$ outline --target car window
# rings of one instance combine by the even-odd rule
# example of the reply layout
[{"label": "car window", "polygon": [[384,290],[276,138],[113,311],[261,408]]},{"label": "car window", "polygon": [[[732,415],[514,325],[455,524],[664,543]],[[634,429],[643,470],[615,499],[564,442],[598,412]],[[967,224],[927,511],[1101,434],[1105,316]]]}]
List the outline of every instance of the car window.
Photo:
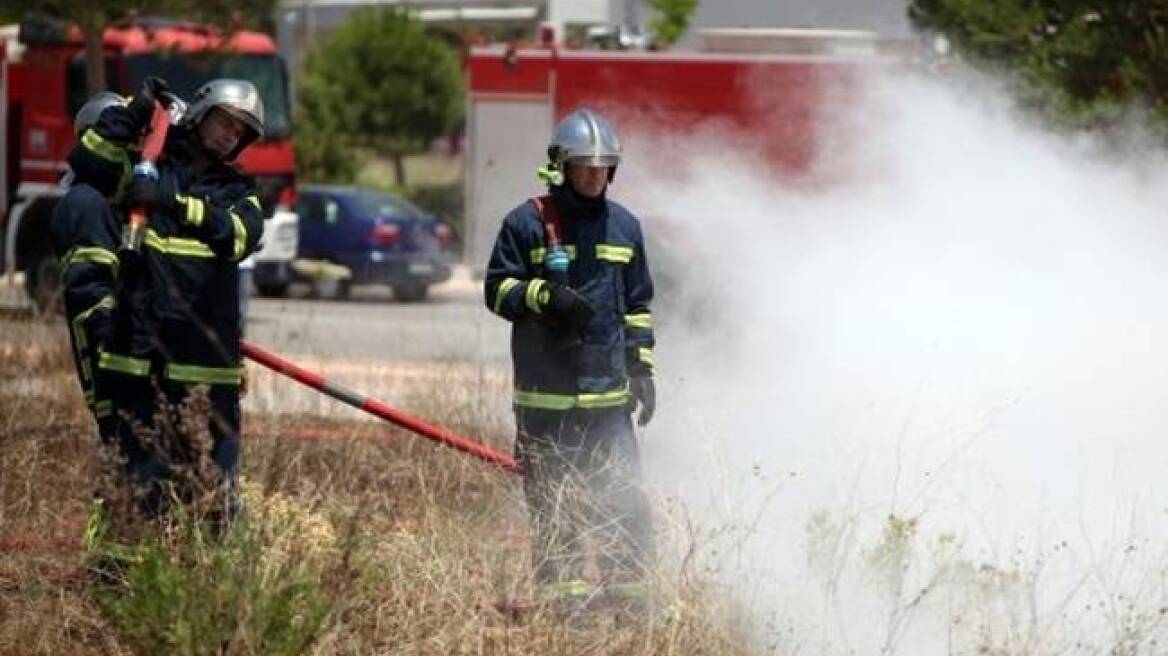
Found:
[{"label": "car window", "polygon": [[363,191],[356,194],[356,198],[362,209],[368,214],[375,217],[390,216],[404,216],[411,217],[424,215],[424,212],[405,199],[381,192]]},{"label": "car window", "polygon": [[324,220],[327,224],[332,225],[336,224],[341,219],[341,209],[339,204],[335,199],[329,198],[324,200],[323,214]]},{"label": "car window", "polygon": [[296,212],[301,219],[310,222],[319,222],[323,220],[321,198],[314,194],[301,193],[296,208]]}]

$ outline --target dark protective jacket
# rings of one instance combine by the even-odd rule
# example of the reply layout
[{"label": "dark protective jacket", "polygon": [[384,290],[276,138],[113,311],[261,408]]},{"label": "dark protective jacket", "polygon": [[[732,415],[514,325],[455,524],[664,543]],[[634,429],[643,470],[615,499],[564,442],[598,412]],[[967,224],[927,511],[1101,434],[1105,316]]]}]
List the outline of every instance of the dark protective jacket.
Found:
[{"label": "dark protective jacket", "polygon": [[539,302],[540,292],[548,283],[544,268],[547,245],[545,221],[533,201],[524,202],[505,217],[489,262],[484,288],[486,305],[491,311],[513,322],[511,345],[516,390],[514,400],[516,407],[558,410],[622,406],[629,402],[628,376],[652,375],[653,322],[649,307],[654,292],[639,222],[626,208],[605,198],[587,200],[562,186],[553,188],[550,200],[558,211],[563,243],[571,259],[568,273],[569,284],[586,298],[595,313],[586,325],[566,331],[546,320]]},{"label": "dark protective jacket", "polygon": [[[262,235],[263,217],[254,183],[226,164],[216,163],[197,173],[193,164],[193,131],[174,126],[168,134],[163,152],[157,163],[166,208],[150,214],[139,260],[121,266],[127,279],[120,293],[113,334],[99,358],[99,368],[141,377],[154,372],[174,382],[238,385],[241,377],[239,343],[240,335],[238,262],[256,249]],[[80,146],[90,150],[91,159],[114,163],[116,149],[134,142],[136,133],[132,118],[124,107],[116,106],[104,110],[88,139],[84,135]]]},{"label": "dark protective jacket", "polygon": [[116,254],[119,231],[119,223],[106,198],[98,188],[80,179],[75,179],[73,184],[54,208],[50,226],[50,235],[61,272],[63,300],[75,365],[86,403],[99,420],[110,415],[111,409],[108,398],[98,390],[95,377],[100,349],[109,343],[114,330],[114,312],[120,265]]}]

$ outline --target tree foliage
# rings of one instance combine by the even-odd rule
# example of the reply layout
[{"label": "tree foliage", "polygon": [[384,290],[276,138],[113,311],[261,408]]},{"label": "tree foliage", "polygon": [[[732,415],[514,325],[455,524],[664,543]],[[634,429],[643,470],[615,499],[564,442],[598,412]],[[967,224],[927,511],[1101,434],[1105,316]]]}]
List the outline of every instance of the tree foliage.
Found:
[{"label": "tree foliage", "polygon": [[682,37],[689,27],[694,12],[698,5],[698,0],[648,0],[648,5],[655,11],[649,26],[656,45],[662,47],[669,47]]},{"label": "tree foliage", "polygon": [[[399,185],[405,181],[401,157],[424,149],[437,137],[447,133],[463,116],[463,82],[456,54],[443,40],[426,32],[421,23],[406,10],[393,7],[373,7],[356,11],[320,46],[310,51],[301,76],[298,97],[301,113],[299,124],[300,133],[317,132],[307,139],[323,139],[322,152],[339,148],[370,148],[395,157]],[[323,168],[304,158],[305,171],[314,172]]]},{"label": "tree foliage", "polygon": [[1162,120],[1168,122],[1168,3],[1163,0],[911,0],[908,16],[917,27],[946,35],[958,53],[975,65],[1000,66],[1016,73],[1028,100],[1053,115],[1084,126],[1104,123],[1134,102],[1146,103]]}]

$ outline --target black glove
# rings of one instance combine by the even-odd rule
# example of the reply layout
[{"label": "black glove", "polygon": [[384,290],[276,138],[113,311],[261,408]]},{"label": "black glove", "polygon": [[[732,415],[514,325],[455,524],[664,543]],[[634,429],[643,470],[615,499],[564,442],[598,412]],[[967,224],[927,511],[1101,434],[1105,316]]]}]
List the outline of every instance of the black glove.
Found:
[{"label": "black glove", "polygon": [[159,210],[169,210],[174,204],[174,195],[166,190],[160,180],[151,178],[137,177],[132,179],[126,190],[124,197],[125,206],[131,208],[140,208],[148,213],[152,213]]},{"label": "black glove", "polygon": [[637,425],[643,427],[650,422],[655,412],[656,402],[656,393],[654,379],[650,376],[638,376],[630,379],[629,384],[632,397],[633,410],[638,403],[641,409],[637,417]]},{"label": "black glove", "polygon": [[548,283],[545,290],[546,296],[542,293],[540,298],[543,308],[543,313],[551,319],[568,323],[572,325],[581,326],[587,323],[593,315],[594,311],[585,297],[568,285],[552,283]]},{"label": "black glove", "polygon": [[129,112],[133,116],[136,128],[140,132],[149,127],[152,119],[156,100],[160,100],[162,95],[169,93],[169,85],[163,79],[153,76],[147,76],[144,81],[140,92],[133,98],[128,107]]}]

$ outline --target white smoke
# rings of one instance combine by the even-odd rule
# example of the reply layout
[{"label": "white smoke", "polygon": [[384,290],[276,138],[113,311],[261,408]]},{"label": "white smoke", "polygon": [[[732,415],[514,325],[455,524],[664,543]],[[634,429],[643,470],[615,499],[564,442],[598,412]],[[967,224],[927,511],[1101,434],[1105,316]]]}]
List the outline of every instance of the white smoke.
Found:
[{"label": "white smoke", "polygon": [[1030,653],[1099,652],[1118,646],[1149,654],[1163,631],[1168,506],[1162,484],[1168,461],[1168,168],[1152,147],[1118,157],[1092,140],[1059,137],[1021,119],[994,87],[974,80],[883,79],[847,100],[848,113],[824,126],[827,144],[821,166],[830,183],[817,188],[796,185],[707,141],[647,144],[631,135],[629,160],[613,192],[643,217],[648,240],[659,240],[658,351],[661,407],[643,448],[650,480],[666,494],[678,495],[707,526],[733,524],[740,529],[730,560],[723,548],[713,559],[746,604],[756,607],[760,638],[792,653],[968,653],[983,647]]}]

